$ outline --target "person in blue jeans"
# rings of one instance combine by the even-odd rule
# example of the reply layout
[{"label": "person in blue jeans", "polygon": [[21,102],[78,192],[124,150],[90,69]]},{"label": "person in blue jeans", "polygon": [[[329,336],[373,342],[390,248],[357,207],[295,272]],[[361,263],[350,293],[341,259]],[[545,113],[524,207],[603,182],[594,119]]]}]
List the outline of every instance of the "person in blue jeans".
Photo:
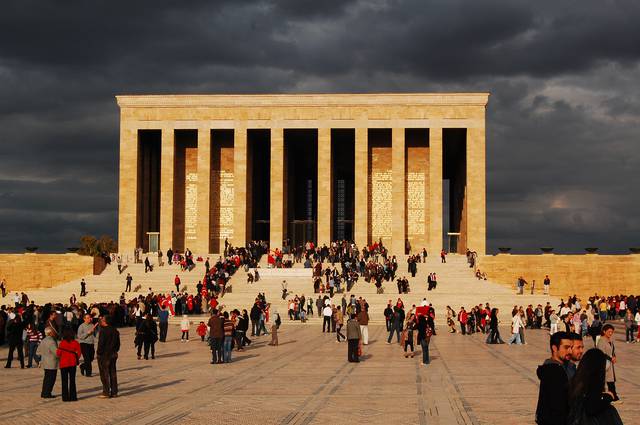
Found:
[{"label": "person in blue jeans", "polygon": [[165,305],[159,309],[158,313],[159,327],[159,342],[166,342],[167,335],[168,329],[169,310]]},{"label": "person in blue jeans", "polygon": [[29,323],[26,328],[28,344],[28,363],[27,367],[32,369],[33,363],[34,359],[38,365],[41,359],[39,355],[36,354],[36,351],[42,338],[42,334],[38,330],[33,324]]},{"label": "person in blue jeans", "polygon": [[405,316],[404,311],[400,306],[394,306],[394,312],[392,321],[391,328],[387,342],[389,345],[393,337],[394,331],[395,331],[398,343],[400,343],[400,334],[401,334]]},{"label": "person in blue jeans", "polygon": [[224,325],[223,323],[224,331],[223,356],[223,362],[227,363],[231,362],[232,347],[234,324],[229,318],[229,313],[225,311],[223,314],[224,320]]}]

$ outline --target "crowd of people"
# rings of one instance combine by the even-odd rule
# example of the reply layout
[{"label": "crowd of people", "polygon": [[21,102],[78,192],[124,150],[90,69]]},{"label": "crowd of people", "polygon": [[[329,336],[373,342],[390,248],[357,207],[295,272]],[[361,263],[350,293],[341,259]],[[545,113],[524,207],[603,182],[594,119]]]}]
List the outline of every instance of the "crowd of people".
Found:
[{"label": "crowd of people", "polygon": [[66,307],[49,304],[38,306],[32,302],[8,307],[2,306],[0,316],[6,324],[6,339],[9,349],[5,368],[11,368],[16,354],[21,368],[25,368],[25,357],[29,358],[26,368],[37,367],[43,368],[42,399],[54,398],[52,392],[59,368],[61,379],[63,401],[77,401],[76,380],[76,371],[79,366],[82,376],[91,377],[93,372],[92,362],[96,357],[103,387],[102,397],[118,397],[116,369],[117,354],[120,348],[119,334],[113,325],[113,317],[107,304],[95,304],[89,307],[83,304]]},{"label": "crowd of people", "polygon": [[[5,367],[11,368],[16,356],[22,368],[43,367],[42,398],[53,398],[52,392],[59,369],[63,401],[77,401],[76,368],[84,376],[93,377],[96,356],[102,384],[101,397],[118,397],[116,364],[120,347],[119,327],[135,327],[134,344],[138,360],[155,360],[157,342],[166,342],[170,316],[182,316],[180,341],[188,343],[193,323],[190,316],[208,314],[208,320],[199,322],[195,332],[211,351],[211,364],[231,363],[233,350],[242,351],[261,335],[271,335],[270,346],[277,346],[281,317],[269,304],[264,293],[259,293],[250,309],[228,309],[221,304],[230,278],[238,269],[254,267],[267,249],[263,242],[239,249],[225,244],[225,255],[212,264],[209,258],[195,258],[187,251],[184,255],[173,253],[167,260],[168,265],[176,264],[191,272],[199,262],[203,264],[204,272],[193,293],[188,292],[177,274],[174,282],[177,290],[157,295],[150,287],[148,293],[127,300],[125,293],[131,291],[133,278],[127,273],[125,291],[118,302],[83,303],[72,296],[68,303],[36,305],[25,293],[13,295],[13,304],[0,309],[0,344],[5,341],[10,345]],[[448,331],[464,335],[485,334],[487,344],[526,344],[525,332],[528,328],[549,331],[551,356],[537,370],[540,386],[536,415],[538,424],[576,423],[587,418],[606,418],[616,424],[619,417],[613,404],[620,399],[616,391],[615,365],[617,361],[613,336],[617,322],[623,323],[627,344],[640,340],[640,296],[628,295],[601,296],[596,294],[584,301],[574,295],[559,304],[514,306],[511,312],[510,337],[505,342],[500,335],[499,310],[487,303],[457,310],[447,305],[446,316]],[[360,362],[365,348],[369,343],[369,305],[365,298],[345,294],[360,277],[380,288],[383,281],[397,281],[398,294],[410,292],[408,279],[397,276],[398,262],[380,242],[359,251],[355,244],[339,241],[320,248],[312,244],[272,253],[274,267],[286,267],[282,261],[307,262],[313,265],[314,297],[290,294],[283,281],[283,300],[287,301],[288,320],[305,322],[309,317],[322,317],[322,333],[335,333],[336,343],[347,342],[347,358],[349,362]],[[436,331],[434,307],[424,299],[420,305],[406,306],[400,297],[394,302],[390,299],[383,313],[388,334],[386,343],[399,343],[405,358],[414,358],[416,345],[421,347],[423,365],[430,364],[429,344]],[[408,256],[406,272],[415,277],[418,265],[426,256],[426,250],[423,255]],[[437,288],[437,275],[429,273],[428,290]],[[584,338],[593,338],[594,349],[584,351]],[[527,282],[521,277],[517,282],[520,294]],[[475,256],[467,254],[472,268],[475,264]],[[547,294],[550,281],[547,275],[544,286]],[[85,283],[81,290],[81,300],[86,291]],[[256,271],[252,281],[260,279]],[[334,301],[334,293],[343,295]],[[158,265],[165,266],[159,257]]]},{"label": "crowd of people", "polygon": [[[48,303],[41,306],[31,302],[14,306],[2,306],[0,313],[1,328],[9,346],[5,368],[12,368],[16,356],[21,368],[39,367],[43,369],[42,398],[54,398],[52,392],[59,369],[62,388],[62,401],[77,401],[76,374],[78,367],[82,376],[93,377],[93,363],[96,358],[102,384],[101,398],[118,397],[117,371],[116,364],[120,347],[119,327],[129,326],[135,328],[134,347],[138,360],[154,360],[156,356],[156,342],[167,342],[169,318],[179,314],[181,301],[171,301],[171,296],[150,293],[146,296],[141,295],[126,302],[123,297],[120,303],[96,303],[89,305],[82,302],[70,305]],[[212,363],[230,363],[232,349],[241,351],[252,342],[247,335],[251,323],[251,337],[271,333],[272,339],[269,345],[278,345],[277,330],[281,322],[279,314],[271,311],[263,293],[257,296],[250,313],[245,310],[227,310],[224,305],[213,303],[208,308],[210,317],[207,323],[201,322],[196,331],[203,341],[207,342],[212,352]],[[181,333],[180,341],[188,342],[192,322],[187,314],[183,314],[180,325]]]}]

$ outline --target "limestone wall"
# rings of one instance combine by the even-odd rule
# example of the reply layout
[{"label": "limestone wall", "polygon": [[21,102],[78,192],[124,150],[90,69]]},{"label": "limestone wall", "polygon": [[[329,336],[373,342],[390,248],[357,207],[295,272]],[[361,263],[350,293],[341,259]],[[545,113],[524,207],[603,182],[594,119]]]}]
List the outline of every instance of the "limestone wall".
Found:
[{"label": "limestone wall", "polygon": [[93,273],[93,257],[74,254],[0,254],[0,277],[5,279],[9,291],[20,291],[25,289],[42,288],[48,288]]},{"label": "limestone wall", "polygon": [[[598,294],[640,293],[640,255],[558,255],[552,254],[530,255],[520,255],[498,254],[500,255],[479,257],[478,267],[485,272],[490,280],[508,285],[514,289],[516,280],[521,274],[527,282],[536,281],[536,292],[541,291],[545,275],[548,274],[551,280],[551,293],[561,297],[576,294],[583,297]],[[526,286],[526,291],[530,290],[530,286]]]}]

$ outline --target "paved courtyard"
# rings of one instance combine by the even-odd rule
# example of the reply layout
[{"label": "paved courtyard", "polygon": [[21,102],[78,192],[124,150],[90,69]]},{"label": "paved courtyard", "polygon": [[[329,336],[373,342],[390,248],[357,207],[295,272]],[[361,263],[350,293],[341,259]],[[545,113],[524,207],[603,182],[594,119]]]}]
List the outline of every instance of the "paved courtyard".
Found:
[{"label": "paved courtyard", "polygon": [[[466,336],[447,334],[443,328],[431,341],[432,364],[424,368],[419,361],[420,353],[413,359],[405,359],[398,344],[387,345],[385,326],[370,326],[370,343],[360,364],[346,362],[346,343],[335,343],[334,334],[321,334],[318,325],[291,325],[285,320],[281,329],[279,347],[266,346],[271,337],[260,337],[243,353],[234,352],[233,364],[209,365],[210,353],[206,344],[194,339],[187,343],[179,343],[179,331],[175,325],[170,328],[168,342],[157,346],[156,360],[136,360],[131,329],[121,330],[122,347],[119,363],[120,398],[104,400],[97,397],[101,389],[99,377],[77,377],[79,402],[63,404],[59,398],[45,402],[39,398],[42,374],[40,369],[1,369],[0,419],[14,424],[53,423],[138,423],[147,424],[198,423],[204,422],[250,424],[328,424],[344,422],[348,416],[350,422],[373,424],[532,424],[538,390],[535,368],[547,355],[547,332],[528,330],[526,346],[488,346],[482,343],[482,335]],[[618,408],[625,422],[631,425],[640,413],[640,345],[626,345],[618,334],[616,338],[619,363],[617,368],[619,392],[625,401]],[[6,347],[0,351],[1,361],[6,361]],[[53,394],[60,394],[59,378]]]}]

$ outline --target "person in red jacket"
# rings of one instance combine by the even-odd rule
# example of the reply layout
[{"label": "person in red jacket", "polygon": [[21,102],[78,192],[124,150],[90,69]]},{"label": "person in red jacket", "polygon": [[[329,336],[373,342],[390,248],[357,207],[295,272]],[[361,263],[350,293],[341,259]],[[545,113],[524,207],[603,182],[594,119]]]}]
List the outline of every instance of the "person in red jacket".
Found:
[{"label": "person in red jacket", "polygon": [[80,344],[75,339],[74,330],[70,327],[65,327],[62,334],[63,339],[59,344],[56,354],[59,359],[59,365],[61,373],[62,385],[62,397],[63,401],[77,401],[77,396],[75,380],[76,373],[76,369],[79,363],[79,358],[82,356]]},{"label": "person in red jacket", "polygon": [[461,307],[461,308],[458,314],[458,320],[460,324],[462,335],[465,335],[467,330],[468,313],[466,311],[464,307]]},{"label": "person in red jacket", "polygon": [[199,325],[196,330],[196,333],[200,336],[202,341],[204,342],[207,331],[207,325],[202,321],[200,321]]}]

